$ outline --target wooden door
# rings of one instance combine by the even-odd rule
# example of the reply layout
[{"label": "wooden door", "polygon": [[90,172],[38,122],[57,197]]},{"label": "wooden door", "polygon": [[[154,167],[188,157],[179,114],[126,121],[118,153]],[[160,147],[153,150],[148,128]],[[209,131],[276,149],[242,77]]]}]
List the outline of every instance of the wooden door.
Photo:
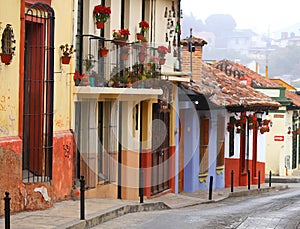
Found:
[{"label": "wooden door", "polygon": [[169,189],[169,147],[169,111],[161,111],[159,104],[153,104],[152,130],[152,159],[151,182],[151,195],[159,193],[165,190]]}]

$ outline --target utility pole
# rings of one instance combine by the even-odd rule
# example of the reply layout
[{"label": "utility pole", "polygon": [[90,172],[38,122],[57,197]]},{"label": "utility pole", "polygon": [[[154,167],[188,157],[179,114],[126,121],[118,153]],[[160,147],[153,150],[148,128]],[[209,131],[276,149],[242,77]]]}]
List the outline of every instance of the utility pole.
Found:
[{"label": "utility pole", "polygon": [[266,63],[265,72],[265,76],[268,80],[268,72],[269,74],[268,69],[268,62],[269,56],[270,42],[270,28],[268,28],[268,33],[267,42],[266,57]]},{"label": "utility pole", "polygon": [[190,34],[189,41],[189,45],[188,49],[190,53],[190,75],[191,73],[190,78],[192,81],[192,54],[195,50],[195,47],[193,46],[192,39],[192,28],[190,28]]},{"label": "utility pole", "polygon": [[268,55],[269,55],[268,51],[269,53],[268,48],[267,46],[266,55],[266,61],[265,72],[265,76],[267,80],[268,78]]}]

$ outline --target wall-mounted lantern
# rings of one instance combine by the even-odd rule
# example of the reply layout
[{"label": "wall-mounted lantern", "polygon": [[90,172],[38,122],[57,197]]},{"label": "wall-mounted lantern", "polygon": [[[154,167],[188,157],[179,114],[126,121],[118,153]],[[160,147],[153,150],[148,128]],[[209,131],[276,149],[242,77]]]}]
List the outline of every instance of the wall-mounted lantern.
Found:
[{"label": "wall-mounted lantern", "polygon": [[14,35],[12,27],[10,24],[7,24],[6,27],[3,32],[1,40],[1,48],[2,52],[0,54],[1,58],[1,62],[7,64],[5,65],[9,65],[10,64],[15,50],[15,46],[13,44],[16,42],[14,38]]},{"label": "wall-mounted lantern", "polygon": [[291,127],[289,125],[288,130],[288,134],[291,134]]},{"label": "wall-mounted lantern", "polygon": [[257,121],[259,125],[261,124],[262,120],[263,112],[256,112]]}]

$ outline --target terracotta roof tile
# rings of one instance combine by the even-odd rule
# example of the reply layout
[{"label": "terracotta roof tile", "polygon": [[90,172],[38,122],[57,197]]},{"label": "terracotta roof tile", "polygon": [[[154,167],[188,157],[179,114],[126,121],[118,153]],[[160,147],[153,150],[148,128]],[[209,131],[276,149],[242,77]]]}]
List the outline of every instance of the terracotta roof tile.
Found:
[{"label": "terracotta roof tile", "polygon": [[[198,46],[203,46],[207,44],[207,41],[204,40],[200,38],[192,36],[192,40],[191,40],[193,45]],[[187,38],[181,39],[181,44],[185,46],[189,44],[190,39],[189,37]]]},{"label": "terracotta roof tile", "polygon": [[228,76],[223,72],[210,65],[205,63],[201,61],[201,72],[200,77],[193,78],[193,82],[187,83],[182,83],[183,86],[199,94],[202,94],[209,98],[209,101],[218,106],[224,106],[228,108],[238,108],[248,110],[259,110],[276,109],[281,105],[269,97],[262,93],[249,86],[247,86],[236,79]]},{"label": "terracotta roof tile", "polygon": [[[214,66],[220,69],[222,67],[229,66],[227,65],[231,66],[231,70],[237,70],[244,73],[246,75],[250,77],[251,77],[251,86],[254,87],[258,87],[262,86],[267,87],[281,87],[281,85],[271,80],[264,77],[252,70],[239,63],[234,62],[229,60],[222,60],[218,62],[214,65]],[[286,98],[291,99],[294,105],[299,106],[300,108],[300,96],[288,90],[286,90]],[[232,72],[231,76],[233,76],[233,71],[230,71]]]}]

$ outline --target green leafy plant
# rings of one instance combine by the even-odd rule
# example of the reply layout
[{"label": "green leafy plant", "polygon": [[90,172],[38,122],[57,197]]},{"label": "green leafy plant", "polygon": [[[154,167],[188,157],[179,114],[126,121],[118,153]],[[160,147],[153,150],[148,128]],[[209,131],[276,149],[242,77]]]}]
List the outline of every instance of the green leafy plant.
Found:
[{"label": "green leafy plant", "polygon": [[74,49],[73,45],[65,44],[66,45],[61,45],[60,48],[62,52],[62,55],[65,56],[69,57],[75,52],[77,51]]}]

